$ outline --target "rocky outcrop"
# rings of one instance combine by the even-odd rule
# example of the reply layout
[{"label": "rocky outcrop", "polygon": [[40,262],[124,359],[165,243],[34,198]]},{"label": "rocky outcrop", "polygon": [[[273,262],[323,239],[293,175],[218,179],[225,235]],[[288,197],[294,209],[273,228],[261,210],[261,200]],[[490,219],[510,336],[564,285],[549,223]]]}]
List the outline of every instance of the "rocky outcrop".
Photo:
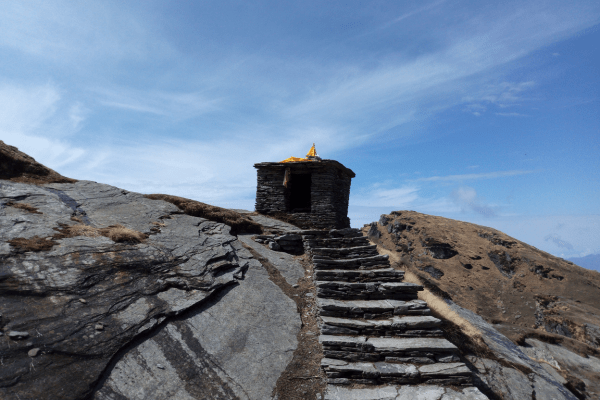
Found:
[{"label": "rocky outcrop", "polygon": [[99,399],[165,399],[216,398],[269,399],[279,376],[291,359],[300,325],[296,304],[271,282],[263,267],[223,224],[187,215],[174,205],[110,186],[87,181],[33,185],[6,181],[0,181],[0,346],[2,367],[0,371],[0,397],[8,399],[81,399],[91,397]]},{"label": "rocky outcrop", "polygon": [[490,398],[515,399],[594,399],[600,395],[599,349],[594,328],[600,321],[600,311],[597,300],[600,296],[600,274],[580,268],[569,262],[543,252],[493,229],[463,222],[406,211],[398,211],[381,217],[379,221],[365,226],[363,231],[378,248],[393,259],[399,268],[405,269],[409,281],[423,285],[426,290],[418,296],[433,302],[435,315],[449,318],[443,329],[451,333],[450,338],[457,345],[476,376],[476,383]]}]

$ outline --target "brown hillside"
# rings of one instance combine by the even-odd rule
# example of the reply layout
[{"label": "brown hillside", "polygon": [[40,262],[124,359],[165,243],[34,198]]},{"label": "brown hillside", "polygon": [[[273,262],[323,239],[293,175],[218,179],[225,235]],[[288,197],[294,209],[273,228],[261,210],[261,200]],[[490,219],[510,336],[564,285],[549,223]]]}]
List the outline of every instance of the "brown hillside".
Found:
[{"label": "brown hillside", "polygon": [[582,355],[597,354],[600,346],[600,273],[582,268],[568,261],[551,255],[494,229],[469,223],[408,211],[396,211],[365,228],[371,240],[386,249],[396,253],[402,261],[402,268],[415,274],[423,285],[439,296],[449,298],[459,305],[480,315],[515,342],[520,343],[527,337],[535,337],[559,343]]},{"label": "brown hillside", "polygon": [[76,182],[76,180],[64,177],[53,170],[35,161],[35,159],[20,151],[16,147],[7,145],[0,139],[0,179],[8,180],[16,182],[36,184],[51,183],[69,183]]}]

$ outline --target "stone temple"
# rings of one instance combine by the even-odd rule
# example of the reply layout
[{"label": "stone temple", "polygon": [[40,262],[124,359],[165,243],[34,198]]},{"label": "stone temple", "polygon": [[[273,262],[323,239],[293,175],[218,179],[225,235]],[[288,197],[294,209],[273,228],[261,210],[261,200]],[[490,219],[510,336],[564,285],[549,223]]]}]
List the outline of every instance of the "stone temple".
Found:
[{"label": "stone temple", "polygon": [[350,221],[347,215],[351,181],[355,176],[354,172],[337,161],[322,159],[317,155],[314,144],[305,158],[291,157],[280,162],[268,162],[258,163],[253,166],[257,169],[257,180],[256,211],[262,214],[270,214],[283,213],[288,214],[299,222],[305,222],[316,228],[325,229],[338,229],[350,227]]}]

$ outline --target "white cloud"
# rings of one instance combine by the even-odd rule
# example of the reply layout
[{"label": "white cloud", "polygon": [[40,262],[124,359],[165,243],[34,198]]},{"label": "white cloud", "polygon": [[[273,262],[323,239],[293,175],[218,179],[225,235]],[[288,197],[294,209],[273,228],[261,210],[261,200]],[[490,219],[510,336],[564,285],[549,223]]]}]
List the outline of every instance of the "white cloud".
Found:
[{"label": "white cloud", "polygon": [[537,171],[531,170],[513,170],[511,171],[500,171],[487,173],[471,174],[452,175],[446,176],[435,176],[415,179],[413,182],[458,182],[468,180],[491,179],[514,176],[530,174]]},{"label": "white cloud", "polygon": [[99,103],[105,106],[119,108],[132,111],[159,115],[177,119],[193,117],[199,115],[215,111],[219,109],[220,99],[211,98],[196,92],[169,92],[153,90],[138,90],[123,88],[99,88],[92,91],[99,95]]},{"label": "white cloud", "polygon": [[67,141],[49,138],[48,131],[56,124],[60,125],[65,116],[56,116],[60,107],[61,95],[58,89],[52,84],[47,84],[36,86],[0,85],[0,138],[6,143],[17,147],[22,151],[33,156],[40,162],[54,168],[65,166],[78,160],[85,154],[85,150],[70,145]]},{"label": "white cloud", "polygon": [[6,46],[28,54],[63,63],[80,62],[101,59],[103,66],[116,60],[126,58],[144,58],[150,55],[167,55],[172,51],[165,41],[151,34],[151,28],[143,24],[140,16],[132,15],[125,7],[118,7],[108,2],[74,2],[57,0],[51,2],[40,0],[23,2],[1,2],[0,12],[3,17],[0,21],[0,46]]},{"label": "white cloud", "polygon": [[556,245],[557,247],[566,249],[572,251],[574,248],[572,244],[562,239],[559,235],[554,233],[555,234],[550,234],[545,237],[544,240],[548,242],[549,241],[550,241]]},{"label": "white cloud", "polygon": [[78,130],[85,119],[86,119],[90,112],[91,111],[80,102],[76,102],[70,107],[69,112],[69,118],[72,124],[72,129]]},{"label": "white cloud", "polygon": [[61,97],[57,88],[50,84],[35,86],[28,86],[24,87],[6,84],[0,84],[0,131],[31,131],[47,121],[55,112]]},{"label": "white cloud", "polygon": [[357,195],[352,197],[351,202],[355,205],[360,206],[379,207],[383,207],[387,206],[402,209],[409,207],[419,198],[418,193],[419,189],[412,186],[404,186],[404,187],[389,189],[379,188],[367,189],[362,191]]},{"label": "white cloud", "polygon": [[470,187],[462,187],[455,190],[451,193],[450,197],[464,212],[471,211],[484,216],[485,217],[495,217],[497,214],[493,207],[489,205],[481,198],[477,194],[475,189]]},{"label": "white cloud", "polygon": [[504,113],[500,113],[496,112],[498,113],[494,113],[499,116],[514,117],[525,117],[528,115],[515,112]]}]

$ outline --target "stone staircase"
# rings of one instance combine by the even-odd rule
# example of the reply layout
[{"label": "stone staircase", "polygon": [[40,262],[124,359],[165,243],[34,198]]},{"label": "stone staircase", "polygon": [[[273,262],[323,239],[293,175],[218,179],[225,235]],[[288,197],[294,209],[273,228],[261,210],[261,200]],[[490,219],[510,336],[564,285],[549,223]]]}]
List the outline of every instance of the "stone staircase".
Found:
[{"label": "stone staircase", "polygon": [[444,338],[440,328],[442,321],[432,316],[426,302],[418,299],[418,291],[423,290],[422,286],[402,281],[405,273],[391,267],[387,256],[379,254],[375,245],[371,245],[358,229],[301,231],[305,249],[312,257],[319,310],[322,323],[320,339],[324,353],[321,364],[330,385],[356,386],[361,385],[416,385],[471,386],[471,370],[459,359],[457,347]]}]

